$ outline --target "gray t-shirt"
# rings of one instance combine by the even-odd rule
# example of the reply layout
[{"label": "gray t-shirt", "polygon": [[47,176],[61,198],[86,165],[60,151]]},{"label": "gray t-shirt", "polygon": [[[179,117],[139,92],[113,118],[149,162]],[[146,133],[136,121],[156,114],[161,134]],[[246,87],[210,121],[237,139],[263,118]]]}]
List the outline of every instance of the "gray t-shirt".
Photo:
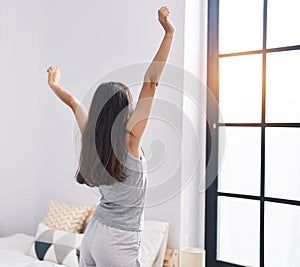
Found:
[{"label": "gray t-shirt", "polygon": [[119,229],[131,231],[142,231],[144,228],[144,207],[148,175],[147,174],[147,165],[144,157],[142,156],[140,160],[136,158],[128,152],[124,165],[124,172],[128,177],[122,182],[115,181],[112,185],[100,185],[99,190],[102,197],[94,213],[97,219],[104,224]]}]

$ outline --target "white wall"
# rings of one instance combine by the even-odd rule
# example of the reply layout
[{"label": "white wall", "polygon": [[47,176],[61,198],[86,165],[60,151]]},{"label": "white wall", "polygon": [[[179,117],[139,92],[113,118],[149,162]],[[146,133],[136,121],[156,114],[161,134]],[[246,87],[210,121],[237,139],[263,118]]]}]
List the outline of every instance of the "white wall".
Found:
[{"label": "white wall", "polygon": [[[0,0],[0,88],[3,100],[0,106],[1,130],[1,143],[0,156],[1,162],[0,213],[0,236],[8,235],[16,232],[35,233],[37,224],[43,217],[51,198],[73,204],[97,204],[99,196],[87,187],[75,183],[73,177],[77,166],[73,148],[73,133],[74,119],[71,110],[60,102],[47,86],[46,77],[46,68],[51,65],[59,65],[62,70],[61,84],[80,98],[84,96],[86,92],[98,79],[122,66],[151,60],[163,36],[163,32],[157,21],[156,14],[158,8],[163,5],[169,5],[172,10],[172,19],[177,28],[176,35],[169,62],[181,68],[184,66],[184,53],[185,1],[143,1],[135,0],[119,1],[115,0],[105,1],[58,0],[50,1],[28,0]],[[170,222],[170,236],[168,247],[180,247],[181,225],[181,205],[184,200],[179,193],[171,198],[156,204],[150,201],[145,213],[145,218]],[[181,147],[178,139],[168,127],[159,137],[162,125],[153,120],[150,124],[143,142],[147,156],[151,155],[149,144],[156,138],[176,144],[167,154],[169,161],[176,160],[176,149]],[[158,98],[165,99],[182,108],[183,101],[182,94],[161,85],[157,93]],[[149,186],[159,185],[161,178],[155,171],[149,175]],[[181,175],[180,165],[174,178],[174,183],[180,183]],[[134,97],[138,94],[137,88],[133,88]],[[149,199],[155,198],[150,189]],[[169,171],[162,166],[161,173]],[[196,225],[193,231],[201,232]]]},{"label": "white wall", "polygon": [[1,124],[1,148],[0,152],[1,164],[0,211],[1,212],[0,233],[2,235],[8,234],[14,231],[34,231],[31,226],[35,224],[36,201],[35,192],[35,187],[39,178],[37,165],[38,159],[38,149],[36,141],[38,138],[37,110],[38,102],[38,92],[39,88],[37,85],[36,74],[38,70],[38,41],[33,31],[37,26],[36,20],[38,17],[28,20],[21,15],[27,13],[28,9],[21,2],[17,10],[13,1],[1,1],[0,11],[1,27],[0,31],[1,35],[0,46],[0,70],[1,74],[0,78],[1,98],[0,112]]}]

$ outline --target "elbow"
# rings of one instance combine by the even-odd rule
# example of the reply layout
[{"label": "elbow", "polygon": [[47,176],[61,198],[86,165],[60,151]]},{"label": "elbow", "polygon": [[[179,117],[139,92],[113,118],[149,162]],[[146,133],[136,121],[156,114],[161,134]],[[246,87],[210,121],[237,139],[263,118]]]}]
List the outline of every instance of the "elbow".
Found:
[{"label": "elbow", "polygon": [[159,80],[157,79],[153,79],[145,77],[144,80],[144,84],[149,84],[149,88],[154,88],[158,86],[159,84]]},{"label": "elbow", "polygon": [[80,103],[76,98],[71,96],[69,100],[69,104],[68,104],[74,113],[74,115],[77,109],[80,104]]},{"label": "elbow", "polygon": [[159,74],[155,73],[156,72],[149,73],[147,72],[144,77],[144,83],[150,83],[151,85],[155,85],[157,86],[159,82],[160,77]]}]

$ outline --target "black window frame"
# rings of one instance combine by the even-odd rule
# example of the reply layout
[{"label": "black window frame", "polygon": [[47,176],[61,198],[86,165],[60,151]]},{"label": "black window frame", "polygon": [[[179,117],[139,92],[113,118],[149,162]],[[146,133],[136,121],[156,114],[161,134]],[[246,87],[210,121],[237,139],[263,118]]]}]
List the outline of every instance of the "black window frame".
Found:
[{"label": "black window frame", "polygon": [[[208,30],[207,73],[207,86],[215,99],[211,98],[207,98],[207,126],[214,124],[214,128],[207,127],[206,134],[206,138],[207,142],[206,147],[206,176],[207,184],[212,184],[206,189],[205,220],[205,235],[206,267],[244,267],[231,263],[223,262],[217,260],[217,235],[218,197],[220,196],[260,201],[260,267],[264,266],[265,259],[264,252],[265,245],[264,234],[265,208],[266,202],[300,206],[300,201],[266,197],[265,192],[265,133],[267,127],[283,127],[300,128],[300,123],[266,123],[266,58],[268,53],[285,51],[300,50],[300,45],[282,47],[267,49],[267,16],[268,0],[262,0],[263,8],[263,49],[259,50],[225,54],[219,54],[219,6],[220,0],[208,0]],[[260,196],[243,195],[218,192],[218,177],[211,183],[211,177],[218,169],[218,155],[219,127],[261,127],[261,189]],[[262,119],[261,123],[219,123],[219,58],[249,55],[253,54],[262,54]]]}]

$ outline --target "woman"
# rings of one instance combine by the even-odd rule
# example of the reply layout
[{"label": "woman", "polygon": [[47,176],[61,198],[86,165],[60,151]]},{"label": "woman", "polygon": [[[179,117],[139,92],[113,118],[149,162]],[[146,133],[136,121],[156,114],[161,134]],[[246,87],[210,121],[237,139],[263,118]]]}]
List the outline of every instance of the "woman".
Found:
[{"label": "woman", "polygon": [[48,82],[50,87],[58,97],[72,109],[82,133],[82,146],[79,165],[76,175],[77,182],[93,187],[97,186],[102,197],[86,229],[80,252],[80,267],[95,266],[100,267],[140,266],[141,249],[140,244],[144,220],[144,205],[147,182],[147,177],[144,158],[140,146],[148,121],[156,89],[171,48],[175,29],[169,18],[170,12],[169,7],[161,7],[158,12],[158,19],[165,31],[165,35],[157,52],[152,62],[145,73],[144,80],[136,107],[131,113],[130,108],[132,100],[131,92],[123,83],[111,82],[101,84],[94,94],[88,115],[81,103],[71,94],[59,86],[60,72],[58,67],[48,67]]}]

